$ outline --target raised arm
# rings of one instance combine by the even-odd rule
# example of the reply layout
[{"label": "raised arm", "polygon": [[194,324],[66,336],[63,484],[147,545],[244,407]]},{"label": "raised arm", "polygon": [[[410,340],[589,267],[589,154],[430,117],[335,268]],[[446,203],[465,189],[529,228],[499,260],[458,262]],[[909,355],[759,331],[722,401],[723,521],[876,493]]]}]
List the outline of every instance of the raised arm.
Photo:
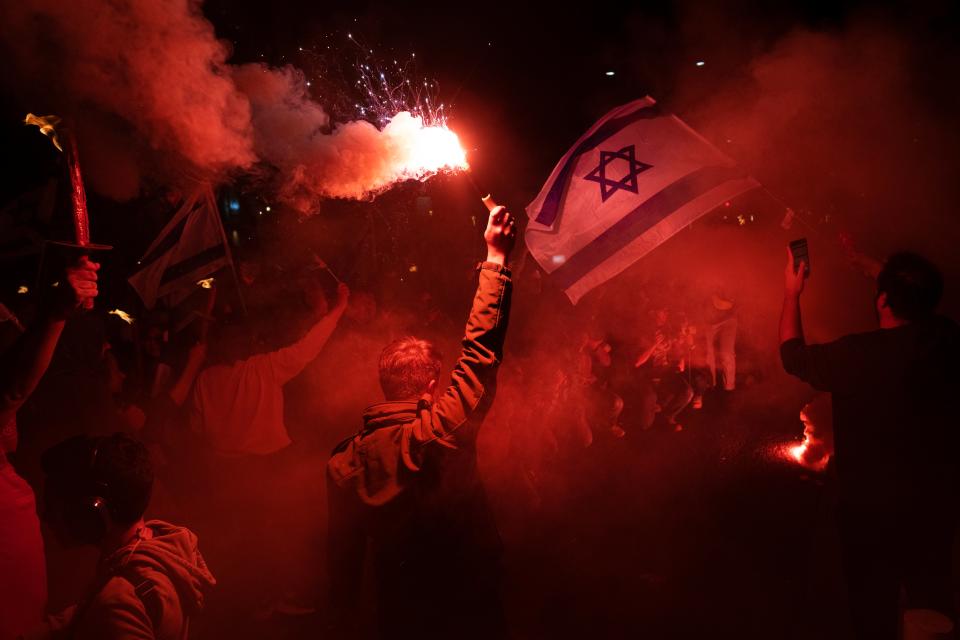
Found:
[{"label": "raised arm", "polygon": [[655,351],[666,340],[662,333],[657,333],[653,342],[649,348],[648,348],[639,355],[634,366],[638,368],[646,364],[650,359]]},{"label": "raised arm", "polygon": [[791,340],[799,339],[803,343],[804,337],[802,328],[799,301],[804,288],[806,276],[805,265],[802,260],[798,269],[794,269],[794,260],[792,252],[788,246],[787,253],[788,260],[785,270],[785,290],[779,330],[779,337],[781,345]]},{"label": "raised arm", "polygon": [[511,276],[507,267],[509,254],[515,242],[515,219],[503,206],[491,210],[484,236],[487,246],[487,259],[479,267],[479,281],[466,327],[460,357],[451,375],[451,384],[434,403],[430,433],[418,434],[420,438],[428,440],[441,438],[453,432],[465,423],[478,409],[485,400],[489,407],[496,371],[503,357],[503,347],[508,321],[512,288]]},{"label": "raised arm", "polygon": [[801,260],[798,269],[794,269],[792,253],[788,250],[788,261],[785,270],[785,292],[779,330],[781,361],[786,372],[801,379],[820,391],[836,391],[856,385],[856,376],[853,372],[859,368],[858,362],[863,362],[863,355],[858,348],[857,340],[846,338],[827,344],[807,345],[804,338],[799,303],[806,279],[805,266]]},{"label": "raised arm", "polygon": [[270,362],[274,376],[279,384],[284,384],[296,376],[312,361],[318,356],[336,328],[348,304],[350,292],[346,284],[340,282],[337,292],[337,302],[333,309],[319,320],[300,340],[293,344],[266,355]]},{"label": "raised arm", "polygon": [[39,319],[31,325],[12,348],[2,363],[0,378],[0,425],[8,424],[14,417],[17,411],[33,392],[49,365],[68,316],[97,296],[97,271],[100,265],[83,256],[72,266],[66,269],[64,287],[59,287],[54,299],[50,301]]}]

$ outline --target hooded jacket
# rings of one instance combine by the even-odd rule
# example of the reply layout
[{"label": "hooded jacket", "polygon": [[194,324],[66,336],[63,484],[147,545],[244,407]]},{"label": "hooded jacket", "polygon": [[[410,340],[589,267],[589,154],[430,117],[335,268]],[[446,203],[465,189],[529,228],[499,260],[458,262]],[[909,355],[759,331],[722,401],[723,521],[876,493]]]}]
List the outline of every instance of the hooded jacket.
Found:
[{"label": "hooded jacket", "polygon": [[361,431],[338,445],[327,466],[330,517],[329,544],[332,598],[335,609],[345,612],[353,607],[358,590],[367,538],[371,539],[378,581],[381,619],[404,599],[399,591],[411,593],[440,581],[467,601],[449,580],[477,581],[476,571],[493,564],[499,551],[499,537],[477,472],[476,439],[480,424],[493,399],[497,369],[502,359],[512,288],[509,271],[498,265],[484,262],[479,270],[479,281],[464,334],[462,351],[451,375],[451,384],[434,402],[427,396],[416,402],[384,402],[367,408]]},{"label": "hooded jacket", "polygon": [[159,521],[148,521],[136,540],[102,559],[98,566],[96,581],[88,597],[80,604],[51,619],[45,633],[32,634],[26,638],[48,638],[60,640],[93,640],[134,639],[183,640],[187,638],[190,618],[202,610],[205,592],[216,583],[199,552],[196,535],[187,529]]}]

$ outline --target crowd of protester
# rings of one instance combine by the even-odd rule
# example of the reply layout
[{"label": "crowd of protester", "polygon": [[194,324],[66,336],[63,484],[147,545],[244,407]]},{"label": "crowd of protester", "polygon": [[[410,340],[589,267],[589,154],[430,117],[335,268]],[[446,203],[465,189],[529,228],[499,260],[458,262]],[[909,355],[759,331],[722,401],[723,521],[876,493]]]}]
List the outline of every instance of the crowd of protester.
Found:
[{"label": "crowd of protester", "polygon": [[[689,415],[738,391],[746,374],[737,356],[738,302],[730,283],[651,286],[638,292],[632,321],[613,330],[593,317],[572,325],[548,359],[537,349],[503,359],[513,280],[508,259],[515,233],[513,217],[500,207],[492,212],[485,236],[488,250],[461,342],[457,325],[426,291],[405,305],[383,306],[371,292],[351,291],[325,268],[306,271],[294,316],[259,283],[256,263],[241,263],[239,282],[249,311],[209,281],[175,312],[155,312],[129,324],[115,314],[85,310],[97,296],[98,264],[84,256],[69,265],[26,323],[2,306],[4,336],[0,407],[0,638],[186,638],[206,607],[218,607],[236,623],[324,610],[329,637],[353,637],[371,632],[370,611],[383,637],[506,637],[506,623],[498,595],[502,545],[477,467],[477,441],[483,421],[523,425],[511,443],[532,493],[555,461],[604,443],[641,439],[652,429],[681,432]],[[916,605],[950,613],[947,548],[953,537],[952,510],[936,508],[955,497],[957,442],[941,405],[955,390],[956,325],[933,315],[943,285],[932,265],[905,253],[878,270],[880,331],[819,348],[804,345],[798,303],[804,277],[789,264],[781,351],[787,371],[834,395],[834,419],[847,424],[835,441],[847,491],[841,521],[848,578],[858,593],[853,600],[858,637],[895,637],[898,586],[904,582]],[[47,610],[47,564],[62,557],[41,539],[40,512],[61,546],[88,545],[100,551],[95,573],[76,604],[56,614]],[[21,462],[43,498],[15,471],[19,413],[47,373],[44,407],[30,407],[19,422],[38,430],[22,437],[47,449],[34,466]],[[882,447],[868,455],[889,455],[890,474],[874,478],[861,433],[865,422],[881,426],[910,453],[903,460]],[[922,439],[898,427],[919,399],[923,409]],[[296,385],[327,389],[293,408],[284,399]],[[330,509],[323,533],[304,526],[301,513],[325,509]],[[331,430],[342,438],[329,460],[299,442],[326,444]],[[301,564],[326,556],[327,570],[305,582]],[[386,402],[371,404],[358,422],[354,398],[365,395],[371,403],[381,391]],[[520,286],[540,288],[539,272],[521,267]],[[922,557],[899,552],[904,536],[926,550]],[[442,373],[443,353],[459,355],[449,379]],[[890,367],[899,375],[880,380],[870,375]],[[146,519],[148,508],[172,521]],[[363,586],[371,566],[376,587]],[[328,540],[325,553],[316,553],[319,538]],[[315,433],[293,432],[313,422]],[[882,540],[866,531],[881,526]]]}]

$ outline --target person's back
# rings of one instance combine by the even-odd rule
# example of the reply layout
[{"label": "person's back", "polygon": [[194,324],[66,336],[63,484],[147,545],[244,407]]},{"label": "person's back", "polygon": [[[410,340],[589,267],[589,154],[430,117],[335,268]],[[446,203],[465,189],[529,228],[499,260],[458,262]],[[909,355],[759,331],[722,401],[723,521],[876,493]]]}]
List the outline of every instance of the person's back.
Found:
[{"label": "person's back", "polygon": [[410,337],[397,340],[384,350],[379,363],[381,382],[387,401],[367,408],[361,432],[337,446],[328,464],[331,594],[340,633],[349,634],[358,596],[367,539],[372,543],[377,582],[379,628],[383,637],[499,637],[504,633],[498,593],[499,537],[477,472],[476,439],[479,426],[494,397],[496,371],[502,357],[510,300],[511,278],[504,265],[513,237],[513,218],[500,209],[493,210],[487,232],[488,259],[479,269],[479,282],[463,341],[463,350],[451,377],[451,386],[433,399],[440,368],[440,357],[431,343]]},{"label": "person's back", "polygon": [[960,389],[960,373],[955,365],[960,357],[960,328],[950,320],[933,314],[944,289],[938,269],[918,255],[902,253],[890,257],[878,276],[876,306],[880,330],[847,336],[828,344],[806,345],[800,320],[799,299],[804,287],[805,265],[794,266],[791,253],[786,270],[786,292],[780,326],[781,356],[785,371],[832,395],[836,471],[839,478],[838,524],[856,634],[858,638],[897,638],[899,624],[898,611],[901,587],[905,587],[907,608],[928,608],[951,614],[950,561],[960,484],[960,442],[953,405]]},{"label": "person's back", "polygon": [[[198,374],[191,396],[189,415],[192,429],[217,453],[231,455],[253,454],[264,455],[276,453],[291,444],[284,420],[284,386],[318,356],[331,336],[346,308],[350,290],[342,282],[338,288],[336,305],[322,317],[296,342],[276,350],[257,353],[241,359],[221,356],[221,362],[208,367]],[[251,339],[247,334],[234,329],[219,338],[222,343],[233,343],[231,349],[221,344],[218,351],[241,351]]]},{"label": "person's back", "polygon": [[[828,346],[827,362],[813,365],[814,369],[830,368],[829,376],[810,371],[808,380],[816,388],[832,392],[837,469],[844,499],[858,504],[897,507],[915,505],[918,500],[943,500],[954,488],[949,474],[955,473],[959,441],[954,404],[960,381],[960,328],[951,319],[932,317],[915,323],[844,337]],[[817,346],[810,346],[814,359],[819,358]]]}]

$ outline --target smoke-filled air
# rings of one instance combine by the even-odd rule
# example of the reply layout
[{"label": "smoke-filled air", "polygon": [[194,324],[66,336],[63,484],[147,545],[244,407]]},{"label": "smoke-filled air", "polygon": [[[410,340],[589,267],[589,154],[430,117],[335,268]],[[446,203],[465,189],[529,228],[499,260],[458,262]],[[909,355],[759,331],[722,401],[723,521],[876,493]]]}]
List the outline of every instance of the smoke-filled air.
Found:
[{"label": "smoke-filled air", "polygon": [[442,639],[945,640],[956,637],[960,599],[960,441],[955,406],[960,395],[959,126],[960,4],[949,1],[656,0],[641,3],[399,2],[180,0],[20,0],[0,3],[0,554],[0,638]]}]

